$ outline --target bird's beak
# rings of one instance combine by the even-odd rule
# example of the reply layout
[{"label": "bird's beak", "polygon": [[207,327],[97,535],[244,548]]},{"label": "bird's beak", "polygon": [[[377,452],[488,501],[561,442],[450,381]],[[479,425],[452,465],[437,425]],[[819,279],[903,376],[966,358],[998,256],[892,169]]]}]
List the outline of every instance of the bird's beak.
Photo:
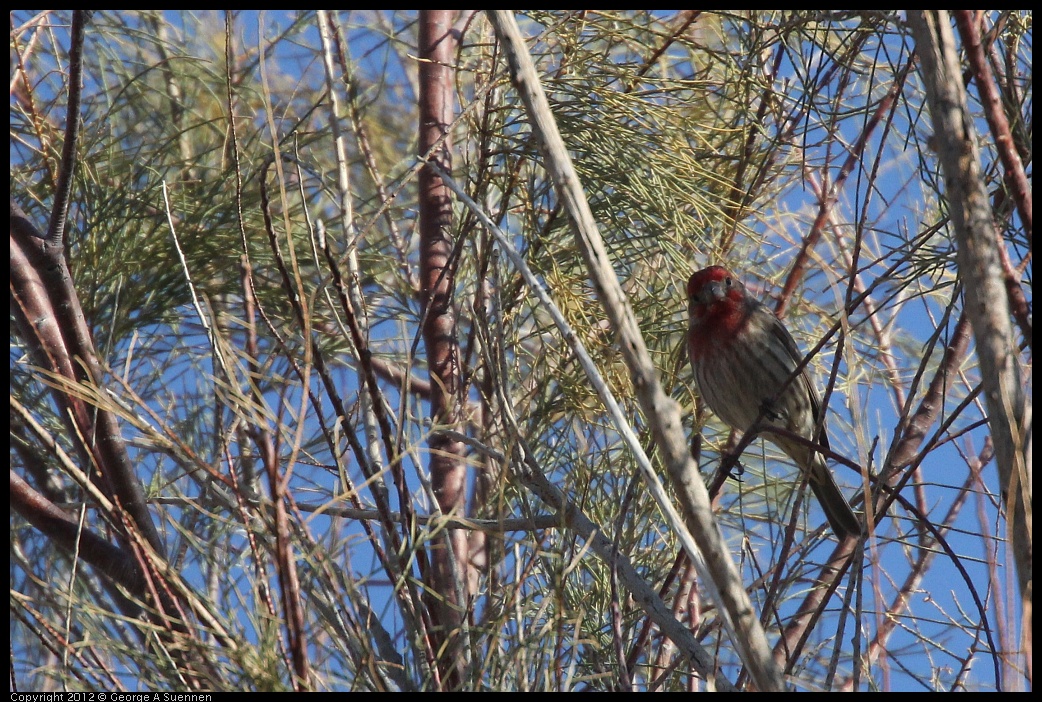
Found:
[{"label": "bird's beak", "polygon": [[727,287],[723,281],[712,281],[703,287],[703,304],[712,304],[724,300],[727,293]]}]

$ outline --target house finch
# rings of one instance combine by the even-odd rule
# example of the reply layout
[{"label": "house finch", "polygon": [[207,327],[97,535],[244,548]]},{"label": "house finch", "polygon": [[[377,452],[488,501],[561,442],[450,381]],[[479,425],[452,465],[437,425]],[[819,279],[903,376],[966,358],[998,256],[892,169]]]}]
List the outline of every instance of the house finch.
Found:
[{"label": "house finch", "polygon": [[[795,342],[780,320],[761,303],[749,295],[742,283],[723,267],[713,266],[694,273],[687,283],[689,322],[687,344],[695,382],[701,397],[720,419],[735,430],[746,431],[763,412],[765,425],[779,427],[826,447],[828,443],[823,423],[821,434],[815,434],[821,412],[820,399],[805,368],[779,396],[779,392],[802,359]],[[849,534],[861,535],[860,523],[839,489],[821,454],[806,445],[775,433],[766,433],[767,438],[785,452],[804,473],[833,530],[841,540]]]}]

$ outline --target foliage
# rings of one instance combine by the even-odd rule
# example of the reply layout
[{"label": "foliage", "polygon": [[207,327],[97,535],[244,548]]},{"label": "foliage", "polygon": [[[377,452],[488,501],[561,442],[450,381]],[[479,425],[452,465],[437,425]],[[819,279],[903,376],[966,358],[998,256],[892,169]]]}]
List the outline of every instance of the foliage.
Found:
[{"label": "foliage", "polygon": [[[93,402],[116,412],[174,572],[236,642],[232,647],[198,614],[189,641],[213,667],[204,688],[293,689],[293,644],[286,632],[286,597],[302,603],[311,688],[325,690],[433,689],[440,684],[420,599],[429,596],[423,563],[451,525],[437,512],[427,465],[431,427],[418,272],[417,17],[403,11],[347,11],[335,16],[346,64],[322,46],[315,13],[95,12],[86,28],[84,92],[66,257],[106,375]],[[961,279],[910,37],[901,15],[886,11],[532,11],[520,23],[626,293],[665,384],[708,440],[701,461],[707,482],[728,439],[716,419],[698,417],[681,346],[685,325],[682,286],[691,271],[713,262],[731,265],[753,292],[780,309],[805,351],[838,328],[811,363],[828,397],[832,449],[874,473],[889,463],[936,374],[962,312]],[[669,580],[678,549],[565,339],[470,211],[456,204],[453,296],[469,462],[467,518],[483,519],[487,566],[469,569],[462,687],[502,690],[681,689],[704,684],[661,636],[641,637],[648,618],[574,533],[517,477],[523,452],[600,527],[655,588],[670,582],[664,597],[717,658],[718,675],[737,682],[741,665],[694,577],[683,568]],[[921,513],[896,504],[869,537],[867,550],[794,660],[793,685],[809,689],[1021,689],[1030,678],[1018,648],[1020,604],[1012,593],[999,484],[989,459],[978,368],[972,350],[948,379],[914,460],[905,496]],[[451,143],[454,176],[509,235],[549,290],[647,443],[651,441],[608,325],[485,17],[472,13],[460,19]],[[20,689],[166,689],[190,687],[156,634],[136,639],[101,576],[11,512],[12,677]],[[831,549],[816,503],[799,500],[794,466],[757,440],[719,498],[719,519],[773,641],[819,573]],[[68,100],[68,12],[12,13],[11,198],[44,230],[53,204]],[[1031,173],[1031,14],[996,10],[983,15],[1016,146]],[[12,469],[101,535],[110,527],[55,458],[12,426]],[[47,392],[56,383],[29,355],[29,342],[11,324],[11,393],[71,456],[77,448]],[[1010,270],[1030,259],[1030,233],[1013,208],[987,125],[979,120],[983,165]],[[269,440],[282,481],[298,584],[287,585],[263,447]],[[332,115],[323,52],[331,59],[342,113]],[[396,515],[420,514],[411,525],[378,513],[380,487]],[[381,393],[370,411],[365,384],[371,358]],[[348,160],[343,174],[336,158],[333,121],[344,135]],[[949,552],[919,526],[922,515],[945,531]],[[836,467],[849,496],[864,487],[859,475]],[[386,416],[388,431],[366,432],[368,411]],[[1030,309],[1031,271],[1023,265],[1022,289]]]}]

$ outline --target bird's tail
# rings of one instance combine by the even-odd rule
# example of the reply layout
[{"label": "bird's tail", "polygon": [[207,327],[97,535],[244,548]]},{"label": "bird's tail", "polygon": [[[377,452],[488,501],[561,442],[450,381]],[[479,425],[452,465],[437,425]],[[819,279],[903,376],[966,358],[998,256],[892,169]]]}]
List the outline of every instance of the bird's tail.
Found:
[{"label": "bird's tail", "polygon": [[833,475],[820,454],[815,454],[811,462],[811,469],[808,475],[808,481],[829,522],[832,529],[840,541],[850,535],[861,537],[862,529],[860,521],[849,505],[834,479]]}]

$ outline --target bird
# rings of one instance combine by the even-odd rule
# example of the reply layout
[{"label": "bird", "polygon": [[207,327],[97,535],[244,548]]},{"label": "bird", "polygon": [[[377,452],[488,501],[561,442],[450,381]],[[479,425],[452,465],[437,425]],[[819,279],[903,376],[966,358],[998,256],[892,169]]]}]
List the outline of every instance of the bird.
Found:
[{"label": "bird", "polygon": [[[828,444],[820,399],[809,371],[805,367],[779,395],[781,389],[803,358],[793,338],[782,322],[765,306],[750,294],[738,278],[723,266],[712,266],[692,273],[687,283],[688,315],[687,349],[697,391],[707,406],[726,424],[736,431],[746,432],[763,414],[763,426],[779,427],[826,448]],[[767,432],[764,436],[791,458],[804,474],[832,529],[840,541],[862,533],[860,521],[844,497],[821,453],[807,445],[777,433]]]}]

